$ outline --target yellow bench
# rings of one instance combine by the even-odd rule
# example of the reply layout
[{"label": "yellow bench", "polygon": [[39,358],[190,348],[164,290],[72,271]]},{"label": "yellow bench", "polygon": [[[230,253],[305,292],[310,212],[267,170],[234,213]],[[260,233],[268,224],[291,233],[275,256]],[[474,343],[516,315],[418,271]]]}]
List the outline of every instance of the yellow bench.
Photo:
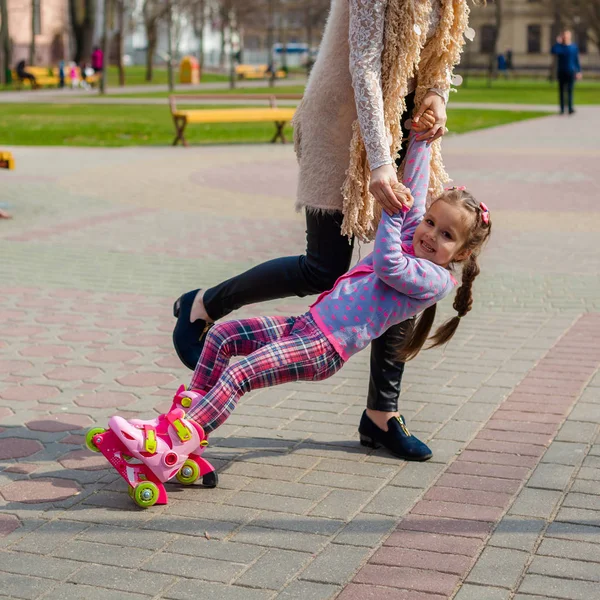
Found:
[{"label": "yellow bench", "polygon": [[[26,66],[25,71],[31,74],[35,77],[37,87],[49,87],[54,86],[58,87],[60,82],[59,71],[57,67],[53,68],[30,66]],[[21,80],[13,69],[12,74],[12,79],[20,85],[27,84],[31,86],[31,80],[27,79]],[[93,86],[99,82],[100,74],[94,74],[86,78],[87,83]],[[71,85],[70,67],[65,66],[65,85]],[[77,71],[79,75],[79,80],[82,81],[81,70],[78,66]]]},{"label": "yellow bench", "polygon": [[[238,79],[263,79],[271,77],[269,72],[268,74],[268,65],[256,65],[240,64],[235,67],[235,72]],[[279,79],[286,77],[286,72],[283,70],[277,70],[275,73],[275,77]]]},{"label": "yellow bench", "polygon": [[0,168],[3,168],[11,170],[15,169],[15,162],[12,153],[7,151],[0,151]]},{"label": "yellow bench", "polygon": [[[287,142],[283,130],[287,122],[291,120],[295,112],[295,107],[286,107],[282,108],[276,106],[276,99],[301,99],[301,94],[282,94],[277,96],[264,94],[224,95],[215,94],[211,95],[171,95],[169,99],[170,107],[176,131],[176,136],[173,142],[174,147],[181,141],[185,147],[188,144],[184,136],[185,127],[191,123],[232,123],[255,122],[274,122],[276,129],[274,136],[271,140],[271,144],[280,139],[282,143]],[[254,99],[266,100],[270,103],[268,107],[246,108],[200,109],[191,109],[179,110],[176,105],[177,99],[181,100],[200,99],[209,100],[228,99],[247,100]]]}]

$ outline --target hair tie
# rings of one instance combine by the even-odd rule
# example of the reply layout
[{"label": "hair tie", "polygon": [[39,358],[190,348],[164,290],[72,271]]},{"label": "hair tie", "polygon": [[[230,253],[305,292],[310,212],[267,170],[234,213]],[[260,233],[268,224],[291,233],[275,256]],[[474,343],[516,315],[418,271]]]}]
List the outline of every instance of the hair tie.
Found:
[{"label": "hair tie", "polygon": [[446,186],[445,191],[451,191],[455,190],[462,191],[466,191],[466,186],[453,186],[451,187],[447,187]]},{"label": "hair tie", "polygon": [[484,224],[489,225],[489,210],[485,203],[481,202],[480,201],[479,207],[482,212],[482,220]]}]

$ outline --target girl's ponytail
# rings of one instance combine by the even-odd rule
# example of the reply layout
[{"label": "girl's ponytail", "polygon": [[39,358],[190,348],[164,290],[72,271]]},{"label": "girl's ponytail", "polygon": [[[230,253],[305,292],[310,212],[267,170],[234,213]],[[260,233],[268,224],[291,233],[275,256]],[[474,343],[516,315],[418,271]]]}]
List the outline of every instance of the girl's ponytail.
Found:
[{"label": "girl's ponytail", "polygon": [[453,305],[458,314],[447,321],[437,329],[431,340],[430,348],[445,344],[452,338],[459,324],[461,318],[465,316],[471,309],[473,304],[472,285],[475,278],[479,275],[480,271],[476,254],[471,254],[469,258],[465,261],[462,272],[462,278],[461,285],[457,291]]},{"label": "girl's ponytail", "polygon": [[[447,321],[437,329],[431,340],[431,345],[427,348],[432,348],[447,343],[453,336],[459,324],[461,318],[471,310],[473,302],[472,291],[472,285],[480,270],[475,253],[471,255],[464,263],[462,274],[462,282],[457,291],[453,305],[458,314]],[[405,340],[397,355],[398,360],[405,362],[412,359],[420,352],[428,337],[434,321],[436,312],[435,304],[426,309],[407,333]]]}]

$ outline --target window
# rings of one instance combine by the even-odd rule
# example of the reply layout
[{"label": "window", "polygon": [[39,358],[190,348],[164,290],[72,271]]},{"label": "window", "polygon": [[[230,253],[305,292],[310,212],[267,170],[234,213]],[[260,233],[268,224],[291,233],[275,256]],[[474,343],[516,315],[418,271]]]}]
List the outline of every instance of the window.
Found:
[{"label": "window", "polygon": [[487,24],[482,26],[481,33],[480,53],[484,54],[488,54],[493,53],[495,49],[495,45],[496,29],[495,25]]},{"label": "window", "polygon": [[33,25],[32,25],[35,35],[41,35],[41,0],[32,0],[33,20]]},{"label": "window", "polygon": [[530,54],[539,54],[541,51],[541,25],[528,25],[527,30],[527,52]]}]

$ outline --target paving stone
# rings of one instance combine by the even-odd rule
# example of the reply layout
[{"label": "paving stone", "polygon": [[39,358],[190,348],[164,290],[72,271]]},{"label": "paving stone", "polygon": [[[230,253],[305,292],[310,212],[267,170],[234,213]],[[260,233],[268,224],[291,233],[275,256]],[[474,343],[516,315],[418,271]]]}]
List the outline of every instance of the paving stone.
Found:
[{"label": "paving stone", "polygon": [[413,548],[406,548],[390,546],[384,546],[375,552],[368,562],[371,564],[382,564],[392,566],[397,566],[412,567],[422,569],[430,569],[435,571],[449,573],[458,575],[462,577],[467,573],[473,561],[472,557],[435,552],[416,550]]},{"label": "paving stone", "polygon": [[[67,583],[63,583],[55,588],[48,594],[43,596],[44,600],[87,600],[96,597],[99,592],[98,588],[79,584]],[[140,600],[148,597],[146,593],[136,593],[124,592],[121,590],[115,591],[104,588],[101,592],[103,600]]]},{"label": "paving stone", "polygon": [[532,552],[542,531],[546,525],[546,521],[539,519],[511,516],[506,515],[499,523],[488,543],[491,546],[495,546],[505,548],[509,548]]},{"label": "paving stone", "polygon": [[0,460],[5,460],[11,458],[21,458],[31,456],[40,451],[43,447],[37,440],[30,440],[13,437],[7,437],[0,439]]},{"label": "paving stone", "polygon": [[381,541],[385,537],[395,528],[396,522],[396,518],[372,514],[363,514],[361,513],[353,518],[335,537],[335,542],[346,545],[365,546],[371,548],[376,547]]},{"label": "paving stone", "polygon": [[145,528],[163,532],[178,533],[189,535],[199,535],[204,536],[206,531],[212,538],[221,539],[225,537],[237,528],[237,524],[223,521],[179,517],[175,519],[168,515],[166,516],[156,516],[147,522],[142,526]]},{"label": "paving stone", "polygon": [[180,554],[202,557],[211,559],[228,561],[243,564],[250,564],[266,552],[265,547],[257,547],[252,545],[229,542],[222,542],[215,540],[208,540],[205,538],[194,538],[186,537],[177,539],[168,547],[169,553]]},{"label": "paving stone", "polygon": [[445,596],[437,594],[417,592],[413,590],[405,590],[372,584],[364,584],[352,583],[346,586],[336,600],[444,600]]},{"label": "paving stone", "polygon": [[492,587],[488,585],[482,586],[471,584],[463,584],[460,588],[457,595],[454,596],[454,600],[481,600],[485,597],[485,600],[508,600],[510,597],[510,591],[505,589]]},{"label": "paving stone", "polygon": [[554,441],[543,456],[541,460],[542,463],[552,463],[562,465],[578,466],[582,461],[585,456],[586,446],[585,444],[579,444]]},{"label": "paving stone", "polygon": [[[79,540],[83,540],[87,542],[94,542],[116,546],[120,546],[150,550],[156,550],[162,548],[168,543],[174,540],[175,536],[174,534],[144,529],[135,529],[105,525],[91,525],[82,532],[78,537]],[[195,539],[186,538],[180,541],[184,544],[191,544]],[[68,547],[68,545],[62,544],[61,548]],[[76,525],[81,527],[81,523]],[[109,547],[107,550],[113,551]]]},{"label": "paving stone", "polygon": [[270,600],[273,596],[273,592],[269,590],[251,589],[253,588],[231,585],[227,585],[189,580],[180,580],[165,593],[163,597],[170,600],[197,600],[200,598],[209,598],[212,600]]},{"label": "paving stone", "polygon": [[275,510],[297,514],[301,514],[313,507],[314,501],[300,498],[285,497],[241,491],[236,494],[234,500],[235,504],[244,507],[265,510]]},{"label": "paving stone", "polygon": [[367,492],[363,492],[340,490],[332,490],[325,499],[321,501],[313,508],[309,512],[310,515],[319,516],[336,519],[341,519],[348,520],[364,506],[372,495]]},{"label": "paving stone", "polygon": [[314,553],[317,552],[327,544],[328,538],[324,536],[280,529],[280,530],[251,526],[247,526],[236,532],[230,541],[268,547]]},{"label": "paving stone", "polygon": [[527,484],[527,487],[534,488],[563,491],[567,488],[575,471],[575,467],[555,464],[542,464],[537,466]]},{"label": "paving stone", "polygon": [[547,518],[551,515],[560,499],[561,495],[559,492],[551,490],[544,490],[529,488],[524,488],[519,495],[509,510],[509,514],[527,516],[539,518]]},{"label": "paving stone", "polygon": [[387,586],[442,595],[450,595],[459,582],[459,578],[453,575],[431,571],[400,567],[395,567],[367,564],[358,574],[354,581],[358,583],[379,584],[385,582]]},{"label": "paving stone", "polygon": [[0,555],[0,561],[3,572],[12,573],[18,575],[33,575],[44,578],[62,580],[66,578],[80,568],[81,564],[75,561],[43,556],[36,556],[32,562],[32,557],[28,554],[20,552],[2,552]]},{"label": "paving stone", "polygon": [[358,569],[370,553],[370,549],[353,546],[347,546],[336,544],[331,544],[320,554],[319,554],[301,574],[301,579],[324,583],[337,584],[343,584],[347,582]]},{"label": "paving stone", "polygon": [[576,542],[567,540],[549,539],[544,539],[537,550],[537,554],[542,555],[570,559],[576,559],[598,563],[600,563],[600,544],[595,544],[585,543],[580,541]]},{"label": "paving stone", "polygon": [[519,580],[529,559],[529,554],[524,552],[519,552],[512,549],[505,549],[489,547],[485,549],[466,579],[469,582],[476,583],[499,587],[509,588],[513,588]]},{"label": "paving stone", "polygon": [[297,574],[311,559],[310,555],[302,552],[294,552],[286,550],[281,550],[271,549],[262,556],[236,580],[236,584],[269,589],[279,589]]},{"label": "paving stone", "polygon": [[570,600],[588,600],[593,597],[597,592],[598,586],[597,582],[590,582],[568,579],[563,579],[532,574],[526,574],[518,590],[523,593],[543,595],[545,598],[549,593],[552,597]]},{"label": "paving stone", "polygon": [[40,478],[35,480],[24,480],[15,482],[3,487],[0,490],[1,495],[7,500],[24,503],[42,503],[59,501],[80,494],[80,487],[74,482],[65,479],[53,478]]},{"label": "paving stone", "polygon": [[40,594],[48,589],[49,580],[40,578],[0,572],[0,589],[7,593],[9,598],[14,598],[33,599],[38,598]]},{"label": "paving stone", "polygon": [[338,586],[312,582],[308,581],[294,581],[276,596],[278,600],[328,600],[337,596],[340,591]]},{"label": "paving stone", "polygon": [[339,531],[345,523],[341,520],[304,515],[295,515],[283,513],[271,512],[262,513],[252,521],[252,525],[266,528],[279,529],[309,533],[313,533],[319,535],[332,535]]},{"label": "paving stone", "polygon": [[178,555],[175,560],[170,554],[158,553],[153,556],[140,567],[143,571],[153,573],[161,573],[173,575],[180,577],[206,579],[223,583],[228,583],[240,575],[246,569],[245,565],[235,563],[228,561],[214,560],[209,558]]},{"label": "paving stone", "polygon": [[69,578],[69,582],[93,586],[99,588],[106,588],[131,592],[137,592],[150,589],[158,594],[176,581],[172,575],[166,575],[158,573],[100,565],[86,565],[81,569]]},{"label": "paving stone", "polygon": [[13,515],[4,514],[0,514],[0,538],[4,536],[8,535],[21,526],[19,519]]},{"label": "paving stone", "polygon": [[446,466],[441,464],[429,462],[424,463],[408,462],[396,476],[391,480],[390,485],[394,486],[424,489],[428,488],[439,475],[445,470]]},{"label": "paving stone", "polygon": [[153,555],[153,551],[129,547],[122,548],[99,543],[90,542],[81,540],[75,540],[63,546],[53,554],[57,557],[67,558],[75,561],[81,561],[127,568],[134,568],[139,567],[141,563]]},{"label": "paving stone", "polygon": [[374,499],[364,508],[364,512],[398,517],[404,515],[412,508],[416,501],[423,492],[417,488],[405,488],[392,487],[384,489],[376,495]]}]

